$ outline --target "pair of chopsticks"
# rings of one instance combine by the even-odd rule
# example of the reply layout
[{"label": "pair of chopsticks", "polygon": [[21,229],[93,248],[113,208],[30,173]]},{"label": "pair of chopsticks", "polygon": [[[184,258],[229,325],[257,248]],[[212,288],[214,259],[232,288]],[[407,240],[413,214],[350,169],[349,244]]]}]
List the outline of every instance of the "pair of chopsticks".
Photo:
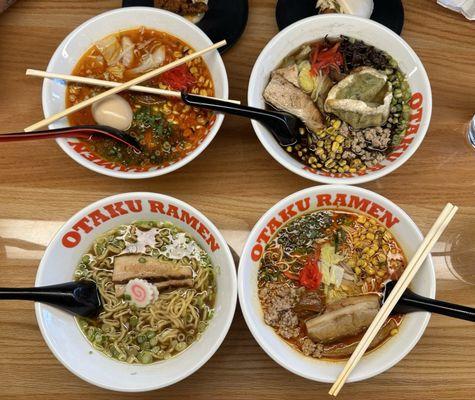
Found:
[{"label": "pair of chopsticks", "polygon": [[[122,83],[111,81],[107,81],[98,79],[79,76],[56,73],[32,69],[26,69],[26,76],[32,76],[51,79],[59,79],[68,82],[78,83],[95,86],[108,87],[110,88],[120,86]],[[136,85],[129,88],[128,90],[133,91],[152,94],[181,99],[181,92],[177,91],[162,89],[154,87],[142,86]],[[241,104],[241,101],[228,99],[227,101],[236,104]],[[203,96],[203,97],[220,100],[214,97],[208,96]]]},{"label": "pair of chopsticks", "polygon": [[459,208],[449,203],[448,203],[434,224],[404,271],[391,293],[388,297],[351,356],[344,368],[331,388],[329,392],[330,395],[337,396],[351,373],[387,319],[391,312],[429,254],[432,248],[436,243],[447,226]]},{"label": "pair of chopsticks", "polygon": [[[143,82],[194,59],[206,53],[226,45],[226,41],[223,40],[204,49],[188,55],[180,59],[174,61],[157,69],[151,71],[129,81],[121,84],[117,84],[112,82],[107,82],[108,86],[113,86],[108,90],[53,115],[25,128],[24,131],[29,132],[45,127],[57,120],[91,105],[96,102],[104,99],[109,96],[134,87]],[[179,92],[166,91],[165,95],[171,95],[175,97],[181,96]],[[90,81],[103,82],[107,81],[93,80],[90,78],[82,78]],[[30,70],[31,74],[29,75],[41,76],[37,73]],[[152,89],[150,88],[140,87],[140,91],[145,91],[142,89]],[[54,75],[49,73],[43,73],[47,74]],[[162,91],[160,94],[164,94]]]}]

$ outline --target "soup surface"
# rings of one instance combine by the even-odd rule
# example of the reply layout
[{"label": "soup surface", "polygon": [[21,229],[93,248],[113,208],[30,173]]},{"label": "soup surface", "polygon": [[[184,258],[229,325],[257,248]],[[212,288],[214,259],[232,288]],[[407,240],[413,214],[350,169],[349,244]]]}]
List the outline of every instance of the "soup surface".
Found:
[{"label": "soup surface", "polygon": [[[188,106],[178,99],[131,91],[119,93],[131,106],[133,113],[133,121],[127,133],[137,139],[144,151],[138,155],[125,146],[110,139],[100,139],[90,142],[90,150],[101,158],[129,167],[163,167],[174,163],[183,158],[197,147],[204,139],[215,120],[214,114],[209,111]],[[71,74],[116,82],[124,82],[192,53],[194,49],[181,40],[167,33],[141,27],[111,35],[95,43],[82,57]],[[210,73],[202,58],[198,58],[164,73],[141,85],[179,91],[183,90],[196,94],[214,96],[214,84]],[[70,83],[67,88],[65,106],[69,107],[106,90],[99,87]],[[70,125],[92,125],[96,123],[90,106],[69,116]]]},{"label": "soup surface", "polygon": [[408,103],[411,97],[410,87],[396,60],[386,53],[359,40],[344,36],[336,38],[325,38],[302,46],[284,59],[277,69],[271,73],[271,78],[263,94],[266,102],[274,108],[288,112],[298,117],[302,121],[296,144],[285,148],[288,153],[311,170],[337,176],[360,174],[384,161],[386,157],[405,135],[409,120],[410,110]]},{"label": "soup surface", "polygon": [[201,336],[213,315],[216,290],[215,269],[208,255],[193,238],[169,222],[142,221],[127,225],[122,225],[96,239],[88,253],[84,255],[75,272],[75,279],[94,281],[99,289],[104,308],[96,319],[77,318],[80,328],[94,347],[112,358],[129,363],[147,364],[170,358],[184,350]]},{"label": "soup surface", "polygon": [[[372,217],[340,211],[327,210],[314,212],[295,218],[278,230],[267,246],[261,259],[258,275],[258,292],[265,322],[274,328],[281,337],[304,354],[316,358],[340,359],[349,357],[379,309],[379,295],[385,281],[398,279],[406,266],[406,259],[400,247],[388,229]],[[402,316],[392,316],[387,321],[370,347],[372,349],[382,344],[391,336],[397,334]]]}]

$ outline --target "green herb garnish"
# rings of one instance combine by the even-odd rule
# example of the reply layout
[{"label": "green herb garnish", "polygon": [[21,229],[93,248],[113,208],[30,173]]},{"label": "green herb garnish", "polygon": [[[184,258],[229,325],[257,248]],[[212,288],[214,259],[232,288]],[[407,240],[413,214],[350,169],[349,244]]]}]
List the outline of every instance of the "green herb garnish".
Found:
[{"label": "green herb garnish", "polygon": [[308,251],[312,249],[312,246],[316,239],[322,238],[326,236],[326,229],[331,225],[332,221],[331,213],[324,211],[307,214],[293,220],[279,232],[280,234],[277,240],[280,245],[283,246],[285,252],[290,253],[297,251],[307,250]]},{"label": "green herb garnish", "polygon": [[143,106],[135,112],[131,129],[143,133],[147,130],[151,129],[154,136],[158,138],[162,138],[171,136],[173,132],[171,126],[165,118],[163,114],[159,113],[154,113],[151,107]]}]

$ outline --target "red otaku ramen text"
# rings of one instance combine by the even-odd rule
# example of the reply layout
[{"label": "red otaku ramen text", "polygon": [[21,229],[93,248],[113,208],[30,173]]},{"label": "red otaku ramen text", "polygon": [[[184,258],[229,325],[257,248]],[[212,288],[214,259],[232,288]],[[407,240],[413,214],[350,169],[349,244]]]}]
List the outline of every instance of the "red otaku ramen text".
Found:
[{"label": "red otaku ramen text", "polygon": [[144,205],[149,211],[179,220],[191,227],[199,236],[203,238],[213,252],[221,248],[215,237],[201,220],[175,204],[153,200],[149,200],[145,202],[141,200],[127,200],[125,201],[120,201],[105,205],[91,212],[73,224],[71,228],[62,238],[62,245],[68,248],[74,248],[80,243],[84,234],[88,234],[95,228],[107,221],[123,215],[139,213],[143,211]]},{"label": "red otaku ramen text", "polygon": [[274,216],[270,218],[265,227],[259,233],[251,252],[251,256],[252,260],[258,262],[263,253],[266,245],[279,228],[292,218],[305,212],[310,210],[313,202],[314,208],[327,209],[348,209],[361,212],[369,215],[375,218],[388,228],[390,228],[399,222],[399,219],[381,205],[375,202],[359,196],[340,193],[334,194],[318,194],[313,198],[307,197],[297,201],[276,212]]}]

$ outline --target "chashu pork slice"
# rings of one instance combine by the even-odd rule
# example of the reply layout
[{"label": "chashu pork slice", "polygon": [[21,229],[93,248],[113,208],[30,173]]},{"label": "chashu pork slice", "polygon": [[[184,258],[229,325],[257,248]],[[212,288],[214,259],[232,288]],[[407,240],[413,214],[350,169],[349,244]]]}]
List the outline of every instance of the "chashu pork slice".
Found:
[{"label": "chashu pork slice", "polygon": [[263,95],[265,100],[274,107],[280,110],[285,111],[296,116],[312,131],[319,131],[324,127],[321,113],[309,95],[305,93],[284,77],[283,71],[278,70],[272,74],[271,79],[266,88]]},{"label": "chashu pork slice", "polygon": [[281,76],[288,81],[294,85],[295,87],[299,88],[298,76],[299,74],[298,68],[296,64],[292,64],[292,65],[275,70],[274,73]]},{"label": "chashu pork slice", "polygon": [[338,302],[329,305],[325,313],[316,317],[306,321],[306,327],[309,338],[316,342],[329,343],[345,337],[354,336],[364,331],[371,323],[380,309],[380,299],[378,295],[374,294],[349,297]]},{"label": "chashu pork slice", "polygon": [[135,278],[154,280],[166,278],[176,279],[187,278],[193,278],[193,272],[191,267],[177,265],[172,262],[162,261],[150,256],[138,255],[125,255],[119,256],[114,259],[114,269],[112,279],[114,283],[126,282]]}]

